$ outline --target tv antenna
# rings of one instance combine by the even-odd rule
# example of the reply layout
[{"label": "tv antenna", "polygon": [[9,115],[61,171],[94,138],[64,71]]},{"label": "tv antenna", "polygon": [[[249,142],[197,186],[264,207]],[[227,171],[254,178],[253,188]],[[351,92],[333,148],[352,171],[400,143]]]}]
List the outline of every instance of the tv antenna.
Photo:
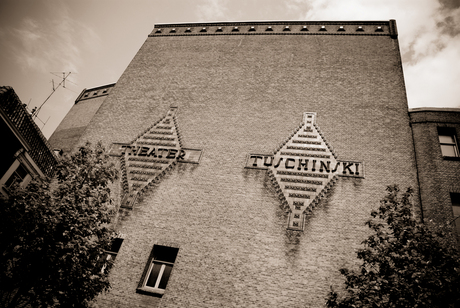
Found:
[{"label": "tv antenna", "polygon": [[67,74],[64,72],[62,72],[62,79],[60,83],[55,87],[54,84],[54,80],[52,80],[53,85],[53,89],[51,93],[45,100],[38,108],[36,107],[32,109],[32,113],[31,114],[34,120],[35,119],[36,119],[42,107],[54,93],[61,85],[65,88],[65,82],[68,77],[71,73],[72,72],[68,72]]}]

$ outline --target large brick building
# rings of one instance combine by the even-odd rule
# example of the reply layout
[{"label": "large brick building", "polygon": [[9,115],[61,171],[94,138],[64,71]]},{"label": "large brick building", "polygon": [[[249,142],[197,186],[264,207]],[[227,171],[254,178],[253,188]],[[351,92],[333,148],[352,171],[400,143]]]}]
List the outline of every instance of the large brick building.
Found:
[{"label": "large brick building", "polygon": [[[419,217],[435,209],[421,211],[416,155],[413,138],[411,127],[418,127],[417,111],[409,116],[395,20],[368,22],[260,22],[157,25],[104,101],[89,111],[76,105],[60,126],[78,129],[78,138],[73,139],[71,130],[59,129],[51,138],[53,146],[72,148],[76,144],[101,141],[108,147],[124,174],[115,190],[115,197],[120,206],[117,228],[124,236],[111,276],[112,292],[97,298],[100,307],[322,307],[330,285],[337,286],[343,282],[338,269],[356,265],[355,251],[368,233],[365,223],[372,209],[377,207],[387,185],[394,184],[415,189],[414,208]],[[458,161],[451,160],[446,168],[459,168]],[[65,143],[70,135],[73,144]]]}]

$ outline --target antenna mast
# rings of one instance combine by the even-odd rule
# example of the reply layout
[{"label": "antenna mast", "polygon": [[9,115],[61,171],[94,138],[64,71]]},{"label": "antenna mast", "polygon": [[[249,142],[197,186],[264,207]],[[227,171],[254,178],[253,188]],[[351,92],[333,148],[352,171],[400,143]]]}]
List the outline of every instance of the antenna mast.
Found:
[{"label": "antenna mast", "polygon": [[53,82],[53,89],[51,93],[39,107],[32,110],[32,116],[34,119],[37,118],[38,114],[40,111],[42,107],[54,93],[62,84],[64,89],[65,87],[65,81],[67,77],[72,73],[70,72],[66,75],[63,71],[62,80],[57,86],[58,87],[54,87],[54,79]]}]

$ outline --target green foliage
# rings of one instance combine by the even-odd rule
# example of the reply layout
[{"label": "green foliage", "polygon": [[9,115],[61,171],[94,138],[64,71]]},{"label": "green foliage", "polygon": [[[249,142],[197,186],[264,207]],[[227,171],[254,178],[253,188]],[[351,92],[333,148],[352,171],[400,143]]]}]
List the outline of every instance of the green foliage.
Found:
[{"label": "green foliage", "polygon": [[92,299],[101,292],[109,289],[108,274],[112,264],[106,259],[105,250],[109,247],[113,231],[108,227],[113,213],[110,209],[110,190],[107,185],[118,176],[113,164],[107,162],[108,157],[100,143],[93,148],[88,144],[72,155],[62,158],[56,167],[54,179],[33,180],[25,190],[18,187],[9,191],[9,198],[0,200],[0,307],[19,307],[27,305],[34,307],[87,307]]},{"label": "green foliage", "polygon": [[357,256],[362,262],[358,271],[351,271],[347,269],[340,269],[341,274],[345,276],[345,284],[346,294],[341,298],[332,288],[327,300],[327,307],[343,308],[358,307],[451,307],[455,304],[459,305],[460,285],[460,265],[458,251],[452,244],[451,237],[445,227],[428,228],[425,224],[419,222],[412,216],[410,199],[413,192],[410,188],[402,194],[397,186],[391,186],[387,188],[388,194],[381,202],[379,209],[371,213],[372,219],[366,223],[373,232],[363,243],[365,248],[358,250]]}]

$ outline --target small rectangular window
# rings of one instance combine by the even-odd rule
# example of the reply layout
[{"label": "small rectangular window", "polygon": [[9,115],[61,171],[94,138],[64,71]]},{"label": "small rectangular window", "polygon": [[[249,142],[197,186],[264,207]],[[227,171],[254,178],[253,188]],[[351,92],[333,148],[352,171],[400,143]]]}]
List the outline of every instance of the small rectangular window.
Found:
[{"label": "small rectangular window", "polygon": [[450,194],[453,213],[453,223],[454,225],[458,236],[460,237],[460,193],[452,193]]},{"label": "small rectangular window", "polygon": [[174,265],[177,255],[179,249],[177,248],[170,247],[158,245],[154,245],[152,252],[149,258],[145,273],[138,288],[138,292],[144,293],[163,294],[165,290]]},{"label": "small rectangular window", "polygon": [[118,253],[120,249],[123,242],[123,239],[121,238],[114,238],[112,241],[111,247],[110,248],[107,252],[108,255],[110,259],[115,260]]},{"label": "small rectangular window", "polygon": [[459,153],[458,146],[455,129],[454,128],[444,127],[438,127],[438,136],[442,154],[443,157],[460,157]]},{"label": "small rectangular window", "polygon": [[105,252],[103,259],[100,259],[99,263],[100,261],[101,272],[105,272],[106,265],[104,264],[106,260],[112,260],[112,262],[114,262],[117,256],[123,242],[123,238],[113,238],[112,241],[110,248]]},{"label": "small rectangular window", "polygon": [[27,170],[21,165],[20,164],[5,183],[5,186],[8,188],[12,186],[16,183],[20,184],[25,178],[28,174]]}]

